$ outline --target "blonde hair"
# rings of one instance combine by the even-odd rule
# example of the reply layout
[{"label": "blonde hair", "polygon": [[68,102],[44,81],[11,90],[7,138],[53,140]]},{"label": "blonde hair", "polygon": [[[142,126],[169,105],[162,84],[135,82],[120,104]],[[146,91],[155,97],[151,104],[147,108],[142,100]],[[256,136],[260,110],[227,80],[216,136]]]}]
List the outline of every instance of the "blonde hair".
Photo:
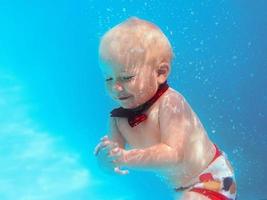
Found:
[{"label": "blonde hair", "polygon": [[101,40],[99,48],[99,54],[101,59],[107,62],[114,62],[114,60],[120,64],[129,66],[135,65],[139,66],[144,64],[153,65],[153,66],[162,62],[166,62],[170,64],[173,56],[172,48],[169,41],[162,31],[155,25],[149,22],[135,17],[132,17],[114,27],[104,34]]}]

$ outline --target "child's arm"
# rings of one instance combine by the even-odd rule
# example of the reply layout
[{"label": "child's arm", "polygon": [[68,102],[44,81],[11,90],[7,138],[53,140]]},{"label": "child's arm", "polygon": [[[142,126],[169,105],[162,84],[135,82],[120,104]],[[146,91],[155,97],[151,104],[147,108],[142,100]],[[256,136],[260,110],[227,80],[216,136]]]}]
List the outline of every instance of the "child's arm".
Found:
[{"label": "child's arm", "polygon": [[113,161],[116,165],[131,168],[135,168],[153,170],[158,170],[162,168],[176,166],[182,158],[180,158],[178,152],[173,148],[168,145],[163,143],[159,143],[159,144],[151,146],[151,147],[141,149],[137,149],[127,150],[121,149],[117,150],[118,154],[114,154],[114,161]]},{"label": "child's arm", "polygon": [[[114,147],[115,142],[117,146],[121,148],[124,148],[125,146],[125,141],[119,130],[117,126],[116,119],[114,118],[110,118],[109,127],[109,139],[107,135],[103,137],[100,139],[100,143],[96,146],[94,153],[96,155],[98,155],[99,152],[104,150],[104,148],[110,148],[107,150],[111,150]],[[114,144],[111,145],[110,143],[114,143]]]},{"label": "child's arm", "polygon": [[124,148],[125,144],[125,141],[121,135],[117,127],[116,120],[115,118],[111,118],[110,121],[110,138],[107,136],[102,137],[99,144],[96,147],[94,153],[98,160],[100,167],[106,171],[116,171],[114,172],[121,174],[125,174],[129,172],[126,170],[120,170],[120,168],[113,162],[113,158],[111,156],[111,150],[117,147],[122,148]]},{"label": "child's arm", "polygon": [[116,118],[112,117],[110,119],[110,138],[113,142],[117,143],[120,148],[125,148],[125,144],[126,144],[125,140],[119,130],[117,124]]},{"label": "child's arm", "polygon": [[131,168],[156,169],[175,166],[180,163],[183,159],[184,153],[185,140],[187,136],[192,130],[193,125],[192,114],[191,108],[189,106],[182,97],[175,93],[172,93],[167,95],[160,106],[159,111],[159,121],[161,137],[161,142],[158,144],[147,148],[141,149],[135,149],[127,151],[121,148],[115,156],[118,159],[113,162],[119,165]]}]

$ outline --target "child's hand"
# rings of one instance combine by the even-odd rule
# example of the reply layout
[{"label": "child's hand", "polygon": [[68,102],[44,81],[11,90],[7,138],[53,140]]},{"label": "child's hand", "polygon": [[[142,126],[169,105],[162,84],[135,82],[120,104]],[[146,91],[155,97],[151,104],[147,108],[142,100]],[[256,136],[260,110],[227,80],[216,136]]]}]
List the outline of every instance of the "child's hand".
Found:
[{"label": "child's hand", "polygon": [[115,147],[117,147],[117,143],[113,142],[114,141],[109,140],[108,136],[105,136],[100,139],[100,143],[95,147],[94,153],[95,157],[96,155],[97,157],[100,152],[103,153],[105,152],[106,157],[107,156],[111,150]]},{"label": "child's hand", "polygon": [[123,175],[127,174],[130,172],[127,170],[121,170],[118,166],[118,165],[122,160],[121,158],[123,154],[123,149],[119,147],[117,143],[110,140],[109,140],[108,136],[103,136],[105,137],[101,138],[101,142],[96,146],[94,153],[98,158],[100,165],[109,171],[112,169],[117,173]]}]

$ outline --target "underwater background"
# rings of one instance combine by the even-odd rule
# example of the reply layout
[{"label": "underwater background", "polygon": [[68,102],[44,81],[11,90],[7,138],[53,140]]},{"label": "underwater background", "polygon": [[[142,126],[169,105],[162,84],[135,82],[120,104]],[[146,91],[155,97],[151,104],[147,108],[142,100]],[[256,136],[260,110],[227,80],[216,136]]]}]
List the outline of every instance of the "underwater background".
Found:
[{"label": "underwater background", "polygon": [[267,200],[267,161],[266,156],[267,146],[267,88],[267,2],[263,0],[254,1],[242,0],[195,1],[185,0],[170,0],[166,1],[152,0],[145,1],[137,0],[76,0],[38,1],[0,0],[0,200],[140,200],[172,200],[172,190],[167,184],[151,173],[140,171],[131,171],[128,176],[109,175],[102,172],[98,167],[93,152],[94,147],[108,130],[107,122],[110,110],[117,106],[108,96],[105,91],[103,78],[98,67],[98,45],[101,36],[110,28],[131,16],[135,16],[152,22],[159,26],[167,36],[172,44],[175,56],[169,81],[169,85],[182,93],[200,118],[210,137],[222,150],[226,152],[234,167],[238,186],[238,200]]}]

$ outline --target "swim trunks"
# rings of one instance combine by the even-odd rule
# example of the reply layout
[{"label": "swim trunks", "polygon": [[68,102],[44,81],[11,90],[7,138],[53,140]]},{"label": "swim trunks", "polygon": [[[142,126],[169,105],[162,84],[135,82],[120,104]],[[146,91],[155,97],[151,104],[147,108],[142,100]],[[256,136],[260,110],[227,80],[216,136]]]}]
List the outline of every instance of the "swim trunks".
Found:
[{"label": "swim trunks", "polygon": [[182,189],[189,189],[188,191],[196,192],[201,194],[207,197],[212,200],[236,200],[236,183],[233,171],[228,161],[227,156],[225,153],[220,151],[216,145],[215,144],[216,150],[216,151],[215,155],[213,159],[206,169],[196,178],[198,179],[196,183],[188,187],[174,189],[178,191]]}]

